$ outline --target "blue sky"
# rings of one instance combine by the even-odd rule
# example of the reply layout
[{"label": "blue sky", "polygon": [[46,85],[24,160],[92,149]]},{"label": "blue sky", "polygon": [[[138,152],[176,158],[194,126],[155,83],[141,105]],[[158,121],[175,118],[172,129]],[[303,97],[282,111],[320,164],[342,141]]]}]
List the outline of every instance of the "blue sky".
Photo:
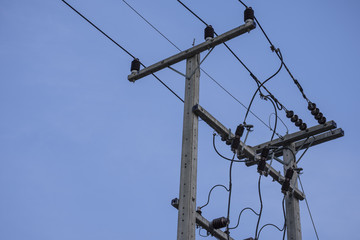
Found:
[{"label": "blue sky", "polygon": [[[127,80],[131,58],[72,11],[60,0],[9,1],[1,0],[0,5],[0,112],[0,239],[9,240],[112,239],[176,239],[177,211],[170,206],[171,199],[178,196],[180,167],[183,104],[150,75],[132,84]],[[302,179],[320,239],[355,238],[358,234],[359,217],[358,138],[359,100],[357,94],[359,90],[360,25],[359,2],[354,0],[338,1],[304,1],[245,1],[255,9],[255,13],[276,47],[280,48],[287,64],[304,89],[309,99],[317,104],[328,120],[334,120],[345,132],[345,137],[311,148],[298,165],[304,169]],[[177,53],[176,49],[150,27],[120,0],[96,1],[68,1],[145,64],[149,65]],[[127,1],[181,49],[190,48],[193,42],[202,43],[204,25],[190,14],[175,0]],[[223,46],[217,46],[204,63],[203,68],[243,103],[247,105],[256,87],[251,77]],[[205,204],[209,189],[216,184],[227,184],[229,163],[215,153],[212,146],[212,129],[200,121],[197,205]],[[256,29],[227,43],[262,81],[275,72],[280,64],[260,30]],[[245,109],[225,93],[206,76],[201,74],[200,104],[225,125],[233,129],[244,120]],[[243,24],[243,6],[237,1],[183,1],[220,34]],[[237,164],[233,168],[233,193],[230,225],[235,224],[238,213],[245,207],[259,208],[256,168]],[[310,127],[317,124],[306,108],[307,104],[286,72],[282,70],[267,86],[286,107],[295,111]],[[264,213],[261,224],[273,223],[279,226],[283,224],[280,185],[268,178],[262,178]],[[203,215],[209,219],[227,215],[227,193],[222,189],[215,189],[209,206],[203,209]],[[236,239],[244,239],[254,235],[257,217],[247,211],[241,219],[240,227],[230,233]],[[251,115],[247,121],[255,126],[247,141],[250,146],[270,140],[271,131]],[[181,97],[184,93],[184,78],[170,70],[163,70],[157,75]],[[303,239],[316,239],[305,204],[300,202]],[[267,123],[273,110],[271,104],[257,98],[252,110]],[[281,239],[282,234],[270,226],[261,233],[261,239]],[[217,138],[217,146],[224,155],[231,157],[230,149]],[[298,130],[286,118],[283,110],[279,115],[292,133]],[[280,123],[277,132],[285,134],[286,128]],[[173,66],[184,72],[185,62]]]}]

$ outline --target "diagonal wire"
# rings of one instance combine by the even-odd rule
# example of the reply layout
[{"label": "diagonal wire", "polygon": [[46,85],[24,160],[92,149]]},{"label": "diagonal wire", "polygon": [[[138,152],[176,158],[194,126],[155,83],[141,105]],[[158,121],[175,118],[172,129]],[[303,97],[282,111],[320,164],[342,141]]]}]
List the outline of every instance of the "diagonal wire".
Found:
[{"label": "diagonal wire", "polygon": [[[318,240],[319,240],[319,238],[316,228],[311,212],[307,199],[308,198],[305,198],[305,202],[310,216],[312,223],[317,239]],[[306,195],[304,190],[299,174],[298,176],[299,182],[302,189],[302,192]]]},{"label": "diagonal wire", "polygon": [[[78,11],[72,6],[67,2],[64,0],[60,0],[63,2],[70,8],[85,20],[96,29],[111,41],[120,48],[126,53],[134,59],[136,59],[137,58],[133,55],[118,43],[114,40],[108,35],[98,27],[82,14]],[[178,95],[168,86],[157,76],[154,74],[152,74],[156,79],[172,93],[181,101],[184,103],[184,100]],[[140,64],[144,67],[147,67],[142,63]]]}]

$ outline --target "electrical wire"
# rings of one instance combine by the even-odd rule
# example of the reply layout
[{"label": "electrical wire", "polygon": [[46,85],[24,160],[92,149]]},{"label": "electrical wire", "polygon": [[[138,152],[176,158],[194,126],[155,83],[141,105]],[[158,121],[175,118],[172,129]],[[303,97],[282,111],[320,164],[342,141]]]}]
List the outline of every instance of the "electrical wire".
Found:
[{"label": "electrical wire", "polygon": [[244,162],[247,160],[236,160],[228,158],[224,156],[220,153],[219,152],[216,147],[215,141],[215,137],[216,135],[214,132],[213,137],[213,147],[216,153],[222,158],[229,161],[234,162]]},{"label": "electrical wire", "polygon": [[[312,135],[313,139],[313,140],[308,146],[296,162],[298,164],[302,158],[308,150],[312,145],[314,143],[315,139],[314,135],[313,137]],[[306,140],[304,143],[305,145]],[[301,149],[300,147],[299,151]]]},{"label": "electrical wire", "polygon": [[[285,233],[286,225],[286,216],[284,204],[285,200],[285,196],[284,195],[282,202],[282,206],[284,218],[284,224],[282,229],[274,224],[270,223],[264,225],[260,228],[259,233],[257,237],[257,239],[260,239],[260,236],[261,232],[265,227],[270,226],[274,227],[281,232],[284,231]],[[283,237],[284,239],[284,234]]]},{"label": "electrical wire", "polygon": [[[106,37],[121,49],[130,56],[134,59],[136,59],[136,57],[128,51],[122,46],[118,43],[112,38],[103,31],[87,18],[67,2],[64,0],[60,0],[63,2],[76,13],[91,25]],[[164,86],[174,95],[181,101],[184,103],[184,100],[178,95],[168,86],[158,77],[154,74],[151,74]],[[142,62],[141,64],[145,69],[146,67]]]},{"label": "electrical wire", "polygon": [[229,191],[229,189],[225,186],[221,184],[216,184],[218,185],[213,186],[209,192],[208,194],[208,198],[206,204],[203,205],[198,208],[201,209],[205,207],[209,204],[210,200],[210,197],[213,190],[214,189],[217,187],[223,187],[228,193]]},{"label": "electrical wire", "polygon": [[[284,122],[279,116],[276,117],[282,122],[286,129],[286,131],[285,135],[287,135],[289,131],[288,127]],[[275,113],[271,113],[269,116],[269,125],[271,125],[271,116],[274,115],[275,115]]]},{"label": "electrical wire", "polygon": [[256,216],[260,216],[259,215],[256,211],[249,207],[245,207],[247,208],[242,209],[239,215],[237,223],[235,227],[228,228],[231,229],[235,229],[239,226],[240,220],[242,213],[246,210],[251,210]]},{"label": "electrical wire", "polygon": [[[281,54],[279,54],[277,50],[266,33],[265,31],[256,17],[254,17],[254,19],[261,30],[263,34],[269,43],[271,47],[271,50],[275,52],[277,56],[283,64],[290,77],[291,77],[296,86],[297,86],[303,97],[307,102],[311,102],[310,101],[305,94],[302,87],[298,81],[299,80],[296,80],[290,70],[285,63],[282,58]],[[247,6],[243,1],[239,0],[238,0],[246,9],[247,7]]]},{"label": "electrical wire", "polygon": [[262,175],[259,176],[258,185],[258,191],[260,203],[260,211],[258,217],[258,219],[256,227],[255,235],[255,239],[257,239],[258,233],[258,229],[260,222],[262,214],[263,208],[263,203],[261,193],[261,179]]},{"label": "electrical wire", "polygon": [[[307,199],[308,198],[305,198],[305,202],[310,216],[313,227],[317,238],[317,240],[319,240],[319,238],[316,228],[312,215]],[[303,193],[306,195],[301,181],[300,176],[298,173],[298,177],[301,188]]]},{"label": "electrical wire", "polygon": [[[267,92],[273,99],[276,103],[277,106],[281,106],[282,109],[283,107],[283,106],[274,96],[263,84],[260,88],[260,85],[261,83],[257,78],[251,71],[241,60],[231,49],[226,43],[223,43],[226,47],[232,54],[242,65],[249,73],[256,83],[258,87],[259,90],[261,87],[265,89]],[[195,13],[188,7],[182,2],[180,0],[176,0],[183,6],[198,19],[207,26],[209,26],[206,22]],[[262,121],[270,130],[273,130],[271,129],[272,128]],[[282,137],[280,134],[276,133],[278,135],[276,136]],[[217,36],[216,32],[213,33]],[[272,77],[269,79],[268,79],[269,81]],[[259,91],[261,92],[260,89]],[[247,109],[245,106],[244,107]]]},{"label": "electrical wire", "polygon": [[275,105],[275,104],[272,99],[267,96],[266,95],[264,99],[269,100],[272,104],[274,108],[275,112],[275,117],[276,115],[275,120],[275,122],[272,136],[270,141],[272,141],[275,135],[277,126],[277,119],[278,115],[276,106]]},{"label": "electrical wire", "polygon": [[[280,66],[277,71],[263,82],[259,85],[257,89],[253,95],[248,107],[247,106],[247,111],[245,115],[244,120],[243,122],[245,123],[249,112],[253,102],[257,93],[260,89],[260,88],[264,86],[265,82],[266,83],[274,77],[281,71],[283,65],[282,61],[280,65]],[[273,94],[269,95],[272,96],[272,95]],[[261,94],[260,96],[262,96]]]},{"label": "electrical wire", "polygon": [[[229,188],[228,201],[227,214],[227,218],[229,221],[230,217],[231,199],[232,191],[232,168],[234,161],[234,160],[236,153],[234,153],[232,160],[230,164],[229,171]],[[227,222],[226,229],[227,239],[229,240],[230,236],[229,227],[229,222],[228,220]]]}]

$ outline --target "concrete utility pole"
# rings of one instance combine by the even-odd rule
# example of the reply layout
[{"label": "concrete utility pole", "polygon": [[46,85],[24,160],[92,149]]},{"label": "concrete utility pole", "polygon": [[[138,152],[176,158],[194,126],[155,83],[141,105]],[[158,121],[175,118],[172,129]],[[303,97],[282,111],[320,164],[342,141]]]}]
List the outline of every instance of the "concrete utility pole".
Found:
[{"label": "concrete utility pole", "polygon": [[186,69],[186,77],[184,106],[183,127],[182,145],[181,166],[180,181],[178,223],[178,228],[177,233],[178,239],[185,240],[195,240],[196,214],[196,196],[197,174],[197,157],[198,135],[198,118],[192,111],[193,106],[199,103],[199,90],[200,68],[199,70],[200,55],[197,54],[187,60]]},{"label": "concrete utility pole", "polygon": [[[299,199],[296,199],[292,193],[287,193],[285,198],[286,214],[287,236],[287,240],[301,240],[302,238],[301,228],[300,215]],[[296,162],[291,151],[294,153],[295,151],[295,144],[291,144],[287,146],[289,149],[285,148],[283,151],[283,159],[286,164],[284,166],[284,175],[288,169],[291,168],[293,169],[297,167]],[[297,181],[297,177],[298,173],[294,171],[290,184],[296,188],[298,187]]]}]

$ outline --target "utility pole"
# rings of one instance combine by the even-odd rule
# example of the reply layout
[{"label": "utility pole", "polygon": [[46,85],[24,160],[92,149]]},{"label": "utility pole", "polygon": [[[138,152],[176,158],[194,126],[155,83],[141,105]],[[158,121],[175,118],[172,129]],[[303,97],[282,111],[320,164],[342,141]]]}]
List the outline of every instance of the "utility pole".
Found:
[{"label": "utility pole", "polygon": [[[302,238],[301,228],[300,215],[299,199],[295,198],[295,196],[291,192],[287,192],[285,198],[286,214],[287,236],[287,240],[301,240]],[[294,144],[289,144],[283,151],[283,159],[285,163],[284,166],[284,176],[288,169],[293,169],[297,168],[296,161],[291,151],[296,153]],[[291,179],[290,184],[296,188],[298,187],[297,178],[298,172],[294,171]]]},{"label": "utility pole", "polygon": [[187,59],[186,70],[184,107],[183,126],[182,147],[181,162],[180,185],[179,198],[177,240],[195,240],[196,214],[196,197],[197,175],[197,158],[198,136],[198,118],[192,111],[193,106],[199,103],[199,90],[200,68],[199,70],[200,55],[197,54],[192,57]]},{"label": "utility pole", "polygon": [[[244,24],[225,33],[214,38],[211,38],[206,41],[156,63],[139,71],[140,66],[140,62],[136,62],[137,70],[128,76],[129,81],[134,82],[139,79],[152,74],[165,68],[169,68],[182,75],[185,76],[185,90],[183,131],[179,199],[173,199],[171,204],[178,209],[178,217],[177,240],[195,240],[195,229],[197,225],[207,230],[209,234],[221,240],[234,240],[224,232],[220,230],[221,227],[215,228],[213,222],[208,220],[196,211],[197,160],[198,128],[198,116],[219,134],[221,138],[230,140],[234,139],[234,134],[230,132],[228,128],[223,125],[214,117],[199,105],[199,83],[200,73],[199,68],[204,58],[200,63],[200,53],[208,50],[238,36],[251,31],[256,27],[253,19],[247,19]],[[263,173],[282,185],[286,185],[286,220],[288,231],[288,240],[301,240],[301,232],[299,206],[299,200],[304,200],[306,195],[297,188],[297,173],[295,170],[290,178],[287,173],[288,168],[296,169],[296,164],[294,156],[296,151],[307,148],[344,136],[344,131],[336,126],[335,121],[328,121],[301,131],[290,134],[280,138],[251,147],[240,141],[239,144],[242,150],[238,152],[238,159],[246,159],[246,164],[248,167],[259,164],[262,160]],[[279,149],[283,148],[283,151],[274,152],[274,159],[284,164],[285,173],[283,177],[279,171],[275,170],[266,160],[273,158],[270,156],[263,158],[260,155],[264,147],[270,147]],[[170,66],[184,60],[187,60],[185,75],[174,69]],[[312,142],[307,141],[312,136]],[[279,157],[284,156],[282,161]]]}]

